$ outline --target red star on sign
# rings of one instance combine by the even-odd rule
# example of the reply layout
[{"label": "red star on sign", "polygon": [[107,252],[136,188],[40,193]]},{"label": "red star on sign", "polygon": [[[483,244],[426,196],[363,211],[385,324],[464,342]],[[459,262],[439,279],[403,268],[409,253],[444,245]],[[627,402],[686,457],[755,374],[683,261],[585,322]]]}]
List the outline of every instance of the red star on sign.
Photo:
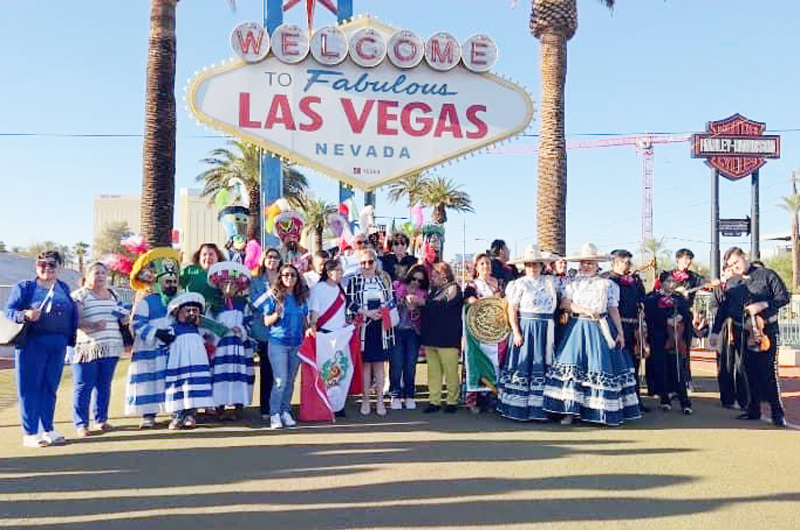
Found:
[{"label": "red star on sign", "polygon": [[[337,6],[333,4],[332,0],[305,0],[309,31],[311,31],[313,26],[313,16],[317,1],[325,7],[333,14],[338,14]],[[292,8],[304,0],[286,0],[286,2],[283,7],[283,10],[286,11]]]}]

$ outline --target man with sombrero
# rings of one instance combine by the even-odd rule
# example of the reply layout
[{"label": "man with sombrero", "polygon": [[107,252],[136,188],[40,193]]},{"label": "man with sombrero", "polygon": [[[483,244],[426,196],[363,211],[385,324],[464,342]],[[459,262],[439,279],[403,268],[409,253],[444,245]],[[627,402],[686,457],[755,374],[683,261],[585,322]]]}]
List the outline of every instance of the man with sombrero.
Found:
[{"label": "man with sombrero", "polygon": [[509,265],[524,265],[525,274],[511,283],[506,289],[507,313],[512,332],[509,351],[502,364],[498,384],[499,397],[497,411],[507,418],[521,421],[548,420],[547,413],[543,410],[546,371],[553,361],[554,351],[554,313],[558,305],[559,294],[557,284],[553,276],[542,274],[545,266],[551,259],[540,252],[537,246],[528,244],[522,256],[508,262]]},{"label": "man with sombrero", "polygon": [[130,276],[130,286],[137,291],[135,304],[132,313],[131,324],[135,339],[128,374],[126,390],[125,415],[142,416],[141,428],[151,428],[155,426],[155,417],[163,408],[165,383],[164,379],[167,364],[168,344],[172,337],[169,331],[167,306],[178,290],[179,258],[178,254],[173,248],[159,247],[142,254],[134,263]]},{"label": "man with sombrero", "polygon": [[575,419],[612,425],[620,425],[627,421],[641,417],[636,388],[637,384],[634,369],[629,357],[624,353],[625,339],[619,312],[619,288],[615,283],[598,275],[600,262],[608,261],[611,257],[600,253],[595,245],[588,243],[581,248],[580,253],[564,259],[579,262],[579,274],[565,289],[561,307],[571,310],[572,316],[564,334],[563,342],[558,348],[555,361],[548,374],[545,391],[544,410],[565,416],[561,423],[570,423]]}]

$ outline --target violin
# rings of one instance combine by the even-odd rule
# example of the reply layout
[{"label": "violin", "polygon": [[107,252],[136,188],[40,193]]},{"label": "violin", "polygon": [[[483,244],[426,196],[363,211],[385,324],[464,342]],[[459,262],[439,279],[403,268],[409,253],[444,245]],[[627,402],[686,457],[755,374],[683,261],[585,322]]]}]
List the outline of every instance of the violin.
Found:
[{"label": "violin", "polygon": [[746,330],[748,333],[748,337],[747,341],[749,348],[755,351],[764,352],[768,351],[772,346],[771,341],[765,330],[766,324],[766,320],[760,315],[751,315],[749,319],[746,322]]}]

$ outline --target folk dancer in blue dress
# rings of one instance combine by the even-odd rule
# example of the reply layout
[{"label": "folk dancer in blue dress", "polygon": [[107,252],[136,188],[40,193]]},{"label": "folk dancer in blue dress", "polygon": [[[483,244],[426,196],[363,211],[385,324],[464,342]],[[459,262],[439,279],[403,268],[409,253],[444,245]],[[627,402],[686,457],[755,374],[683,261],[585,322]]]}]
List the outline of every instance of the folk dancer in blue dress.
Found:
[{"label": "folk dancer in blue dress", "polygon": [[[567,285],[571,282],[572,278],[568,273],[568,264],[564,257],[554,253],[544,252],[543,255],[553,260],[547,263],[547,267],[543,274],[551,275],[554,279],[559,293],[563,293]],[[570,319],[569,311],[557,307],[554,314],[555,322],[555,349],[557,350],[562,341],[563,334]]]},{"label": "folk dancer in blue dress", "polygon": [[550,275],[543,275],[542,271],[549,258],[541,254],[537,246],[527,245],[523,256],[508,263],[513,265],[519,263],[524,264],[525,275],[510,283],[506,293],[508,316],[512,331],[510,349],[501,368],[498,386],[499,398],[497,409],[500,414],[511,419],[523,421],[548,419],[547,413],[543,410],[546,370],[553,363],[554,349],[554,313],[558,303],[559,294],[555,278]]},{"label": "folk dancer in blue dress", "polygon": [[[561,423],[569,424],[574,418],[615,426],[641,417],[636,390],[636,377],[630,358],[624,353],[625,339],[618,311],[619,289],[615,283],[598,275],[599,267],[598,262],[608,261],[609,257],[600,254],[594,244],[584,244],[579,255],[565,259],[579,262],[579,274],[566,288],[561,306],[570,309],[573,315],[565,332],[564,341],[558,349],[555,361],[548,373],[545,391],[544,410],[565,416]],[[610,323],[614,325],[615,335],[610,328]]]},{"label": "folk dancer in blue dress", "polygon": [[[643,322],[643,307],[645,296],[645,287],[639,275],[631,269],[632,254],[628,251],[623,249],[618,249],[611,252],[611,270],[600,275],[614,282],[619,289],[620,296],[618,309],[623,331],[625,335],[625,352],[630,358],[637,376],[637,396],[640,396],[640,383],[638,379],[641,363],[645,357],[645,342],[646,338]],[[649,412],[648,408],[642,404],[640,399],[640,408],[642,412]]]},{"label": "folk dancer in blue dress", "polygon": [[201,316],[205,305],[204,298],[199,293],[184,293],[171,300],[167,309],[171,323],[169,330],[172,338],[166,341],[170,343],[165,383],[165,410],[173,415],[173,419],[169,425],[169,430],[190,429],[196,426],[195,411],[199,408],[211,408],[214,403],[212,392],[211,373],[204,339],[200,333]]},{"label": "folk dancer in blue dress", "polygon": [[255,378],[252,346],[246,331],[251,324],[252,316],[247,296],[252,274],[244,265],[231,261],[217,262],[209,268],[208,275],[208,283],[222,292],[223,305],[219,311],[210,315],[216,322],[226,327],[228,331],[216,343],[211,363],[214,402],[221,419],[227,405],[234,406],[232,418],[236,420],[243,418],[243,408],[251,404]]},{"label": "folk dancer in blue dress", "polygon": [[170,248],[160,247],[151,250],[139,257],[134,264],[130,277],[130,286],[137,291],[132,316],[132,328],[134,339],[126,389],[125,414],[131,416],[142,416],[140,428],[155,428],[155,416],[164,410],[166,368],[167,370],[168,344],[164,341],[170,339],[167,305],[178,292],[179,257],[176,251]]}]

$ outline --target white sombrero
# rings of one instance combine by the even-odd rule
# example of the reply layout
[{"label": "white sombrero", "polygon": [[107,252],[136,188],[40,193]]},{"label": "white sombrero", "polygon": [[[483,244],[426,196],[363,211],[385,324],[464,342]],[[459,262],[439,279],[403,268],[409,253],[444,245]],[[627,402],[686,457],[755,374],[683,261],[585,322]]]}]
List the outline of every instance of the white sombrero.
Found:
[{"label": "white sombrero", "polygon": [[188,292],[177,296],[170,301],[167,309],[169,314],[173,313],[182,306],[188,304],[196,304],[201,306],[201,312],[205,307],[205,302],[204,298],[200,293]]},{"label": "white sombrero", "polygon": [[612,258],[606,254],[601,254],[595,245],[591,243],[585,243],[581,248],[580,253],[577,255],[564,257],[564,259],[571,262],[590,261],[595,261],[599,262],[604,261],[608,261]]},{"label": "white sombrero", "polygon": [[552,256],[542,253],[537,245],[529,244],[526,247],[522,256],[509,261],[508,262],[509,265],[542,262],[550,262],[554,260]]}]

